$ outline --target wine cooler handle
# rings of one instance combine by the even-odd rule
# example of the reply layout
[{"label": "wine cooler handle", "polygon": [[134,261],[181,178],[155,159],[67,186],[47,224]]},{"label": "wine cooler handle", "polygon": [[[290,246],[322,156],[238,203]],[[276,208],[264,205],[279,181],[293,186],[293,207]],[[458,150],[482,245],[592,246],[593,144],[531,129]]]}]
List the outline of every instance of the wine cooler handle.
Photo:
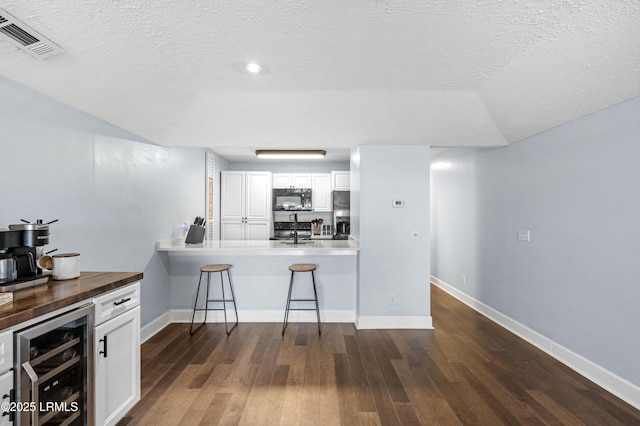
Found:
[{"label": "wine cooler handle", "polygon": [[[38,390],[39,382],[39,378],[37,374],[29,362],[26,362],[21,365],[29,377],[31,384],[31,388],[32,402],[34,403],[35,407],[39,407],[39,388]],[[31,424],[35,425],[39,424],[38,419],[38,408],[31,410]]]},{"label": "wine cooler handle", "polygon": [[103,346],[104,350],[99,352],[99,354],[103,354],[105,359],[107,356],[107,335],[105,335],[104,338],[99,340],[100,342],[104,342]]},{"label": "wine cooler handle", "polygon": [[131,300],[131,298],[128,298],[124,299],[124,297],[121,301],[117,302],[113,302],[115,306],[118,306],[123,304]]}]

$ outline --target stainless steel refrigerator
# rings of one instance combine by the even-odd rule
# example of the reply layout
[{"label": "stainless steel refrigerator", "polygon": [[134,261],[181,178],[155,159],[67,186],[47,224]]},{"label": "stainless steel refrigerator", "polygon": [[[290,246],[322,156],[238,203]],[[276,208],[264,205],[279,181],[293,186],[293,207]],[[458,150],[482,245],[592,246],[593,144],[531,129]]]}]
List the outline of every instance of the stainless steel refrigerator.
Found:
[{"label": "stainless steel refrigerator", "polygon": [[350,232],[350,191],[333,191],[333,209],[334,239],[348,239]]}]

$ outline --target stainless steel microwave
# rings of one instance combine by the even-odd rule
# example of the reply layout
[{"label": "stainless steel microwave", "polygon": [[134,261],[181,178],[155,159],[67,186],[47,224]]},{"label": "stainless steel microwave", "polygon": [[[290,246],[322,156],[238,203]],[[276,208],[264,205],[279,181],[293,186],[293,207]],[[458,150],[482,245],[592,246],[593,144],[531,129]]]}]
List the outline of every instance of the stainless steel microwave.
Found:
[{"label": "stainless steel microwave", "polygon": [[273,201],[273,211],[312,211],[312,193],[311,189],[305,188],[284,188],[282,189],[273,189],[272,199]]}]

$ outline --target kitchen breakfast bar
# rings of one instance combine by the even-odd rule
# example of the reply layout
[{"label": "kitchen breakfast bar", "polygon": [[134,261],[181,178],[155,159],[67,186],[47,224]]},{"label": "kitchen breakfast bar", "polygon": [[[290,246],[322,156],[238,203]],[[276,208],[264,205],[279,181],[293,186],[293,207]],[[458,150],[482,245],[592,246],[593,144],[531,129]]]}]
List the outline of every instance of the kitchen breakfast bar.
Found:
[{"label": "kitchen breakfast bar", "polygon": [[[359,244],[354,240],[303,240],[293,245],[293,241],[255,240],[222,240],[206,241],[201,244],[185,244],[184,239],[158,241],[156,247],[158,252],[165,252],[169,255],[164,259],[169,273],[169,303],[173,321],[190,321],[201,266],[212,264],[229,264],[240,322],[282,322],[290,278],[289,265],[302,263],[318,265],[315,274],[322,322],[354,322],[356,310],[357,263]],[[308,274],[295,274],[293,298],[305,298],[312,293],[311,278]],[[292,311],[288,321],[315,321],[315,313],[310,311]],[[211,289],[214,297],[220,296],[220,274],[212,274]],[[221,312],[209,312],[208,321],[223,321]],[[225,292],[227,288],[227,277],[225,273]]]}]

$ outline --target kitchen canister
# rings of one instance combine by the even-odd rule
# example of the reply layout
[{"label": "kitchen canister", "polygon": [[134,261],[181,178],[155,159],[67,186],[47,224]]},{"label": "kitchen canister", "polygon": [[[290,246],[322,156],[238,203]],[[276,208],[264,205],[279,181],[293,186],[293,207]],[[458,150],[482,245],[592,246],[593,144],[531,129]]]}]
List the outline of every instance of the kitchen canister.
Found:
[{"label": "kitchen canister", "polygon": [[76,278],[80,276],[80,253],[66,253],[64,254],[57,254],[52,256],[52,278],[55,280],[66,280]]}]

